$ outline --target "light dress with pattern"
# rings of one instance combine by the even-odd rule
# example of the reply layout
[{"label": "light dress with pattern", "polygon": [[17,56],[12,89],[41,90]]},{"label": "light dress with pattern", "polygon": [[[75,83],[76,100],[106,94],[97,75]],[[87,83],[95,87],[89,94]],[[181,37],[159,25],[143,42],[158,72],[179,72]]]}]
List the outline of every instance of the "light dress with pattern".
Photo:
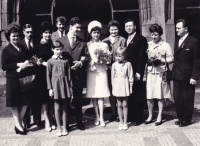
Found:
[{"label": "light dress with pattern", "polygon": [[124,61],[126,62],[120,63],[117,62],[113,63],[111,73],[112,88],[112,92],[114,96],[119,97],[126,97],[130,96],[130,87],[134,86],[133,85],[133,71],[132,66],[130,62]]},{"label": "light dress with pattern", "polygon": [[[153,64],[149,66],[147,66],[147,81],[146,81],[147,99],[158,99],[167,98],[171,98],[171,94],[170,87],[169,83],[167,82],[162,81],[163,72],[165,71],[164,67],[164,63],[160,63],[156,65]],[[160,59],[164,59],[166,54],[167,61],[168,59],[173,60],[173,54],[170,45],[162,40],[161,40],[156,44],[152,41],[148,42],[148,48],[147,50],[148,58],[150,58],[150,54],[154,53],[155,54],[160,54]]]},{"label": "light dress with pattern", "polygon": [[108,46],[107,44],[100,41],[98,42],[94,42],[92,39],[91,41],[87,43],[89,53],[91,60],[88,65],[87,68],[87,83],[86,98],[98,98],[109,97],[110,95],[109,87],[108,86],[108,82],[107,69],[108,69],[106,64],[98,64],[98,59],[96,55],[95,54],[96,49],[100,49],[104,51],[109,51]]}]

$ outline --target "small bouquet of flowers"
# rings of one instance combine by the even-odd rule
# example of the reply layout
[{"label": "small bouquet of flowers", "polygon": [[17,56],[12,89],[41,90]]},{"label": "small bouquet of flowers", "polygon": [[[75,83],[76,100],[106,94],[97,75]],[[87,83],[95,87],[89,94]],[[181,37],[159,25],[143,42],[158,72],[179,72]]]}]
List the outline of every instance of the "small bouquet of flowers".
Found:
[{"label": "small bouquet of flowers", "polygon": [[21,67],[17,68],[17,72],[20,72],[21,70],[26,68],[27,67],[32,67],[37,65],[39,61],[40,65],[43,61],[41,58],[37,58],[36,55],[33,55],[30,59],[25,61],[24,63],[24,67],[22,69]]},{"label": "small bouquet of flowers", "polygon": [[98,60],[98,63],[101,64],[110,64],[111,62],[112,57],[110,52],[108,51],[106,51],[106,52],[100,49],[96,49],[95,54]]},{"label": "small bouquet of flowers", "polygon": [[160,62],[161,58],[161,55],[159,51],[153,50],[152,51],[148,50],[147,49],[148,57],[148,64],[151,65],[153,64],[156,65]]}]

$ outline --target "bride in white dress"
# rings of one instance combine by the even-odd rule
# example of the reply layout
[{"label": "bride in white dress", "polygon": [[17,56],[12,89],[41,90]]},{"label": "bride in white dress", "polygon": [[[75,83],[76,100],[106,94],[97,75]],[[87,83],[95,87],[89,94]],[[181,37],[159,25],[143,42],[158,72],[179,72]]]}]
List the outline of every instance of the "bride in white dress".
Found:
[{"label": "bride in white dress", "polygon": [[90,34],[92,38],[87,44],[88,48],[88,52],[90,56],[91,59],[88,65],[87,70],[87,88],[86,97],[88,98],[92,98],[92,102],[94,107],[96,118],[95,116],[95,121],[94,123],[96,126],[100,124],[103,127],[105,127],[105,124],[103,116],[104,102],[104,98],[108,98],[110,95],[109,87],[108,86],[107,67],[107,65],[105,64],[101,64],[97,63],[99,62],[98,58],[96,54],[96,49],[101,50],[104,52],[108,52],[109,50],[107,44],[102,42],[99,38],[100,38],[101,29],[102,27],[100,22],[96,21],[93,21],[89,23],[88,27],[88,31]]}]

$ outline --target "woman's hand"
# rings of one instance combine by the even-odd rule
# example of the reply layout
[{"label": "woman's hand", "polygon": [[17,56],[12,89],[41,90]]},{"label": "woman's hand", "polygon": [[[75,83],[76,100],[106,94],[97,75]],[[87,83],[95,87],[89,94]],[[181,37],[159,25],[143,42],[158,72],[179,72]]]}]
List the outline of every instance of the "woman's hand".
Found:
[{"label": "woman's hand", "polygon": [[49,96],[52,97],[53,95],[53,89],[50,89],[49,92]]},{"label": "woman's hand", "polygon": [[132,88],[132,86],[130,86],[130,94],[132,94],[133,93]]},{"label": "woman's hand", "polygon": [[47,66],[47,62],[44,62],[43,60],[42,64],[43,66]]}]

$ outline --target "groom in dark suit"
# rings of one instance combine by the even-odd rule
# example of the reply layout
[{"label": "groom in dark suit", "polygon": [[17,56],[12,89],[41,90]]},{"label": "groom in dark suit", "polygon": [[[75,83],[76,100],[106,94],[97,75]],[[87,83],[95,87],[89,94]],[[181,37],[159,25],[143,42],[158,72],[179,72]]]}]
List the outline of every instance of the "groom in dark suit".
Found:
[{"label": "groom in dark suit", "polygon": [[188,25],[185,19],[178,19],[176,25],[176,30],[177,34],[179,37],[175,40],[174,55],[174,65],[172,70],[174,83],[174,98],[176,111],[178,119],[178,121],[175,121],[175,125],[179,125],[179,127],[187,126],[191,124],[192,117],[194,104],[195,89],[195,85],[198,79],[200,68],[200,48],[199,41],[195,38],[190,35],[188,31]]},{"label": "groom in dark suit", "polygon": [[71,18],[70,22],[69,31],[67,35],[57,40],[64,44],[63,52],[62,56],[68,59],[71,66],[71,70],[73,85],[73,95],[75,107],[76,120],[78,128],[81,130],[85,130],[85,128],[83,124],[82,123],[82,102],[81,104],[82,98],[82,94],[84,78],[85,70],[85,56],[86,42],[84,42],[81,38],[77,37],[81,30],[81,23],[82,23],[80,19],[76,17],[72,18]]},{"label": "groom in dark suit", "polygon": [[127,48],[125,60],[129,61],[132,65],[134,74],[133,94],[129,97],[128,108],[128,120],[129,122],[133,122],[133,125],[136,126],[142,123],[143,121],[144,100],[144,99],[142,96],[143,77],[146,63],[147,61],[147,52],[146,54],[147,46],[147,42],[146,38],[136,33],[136,25],[134,24],[134,20],[130,19],[129,19],[125,21],[125,31],[127,32],[128,36],[127,41],[126,39],[125,45]]}]

